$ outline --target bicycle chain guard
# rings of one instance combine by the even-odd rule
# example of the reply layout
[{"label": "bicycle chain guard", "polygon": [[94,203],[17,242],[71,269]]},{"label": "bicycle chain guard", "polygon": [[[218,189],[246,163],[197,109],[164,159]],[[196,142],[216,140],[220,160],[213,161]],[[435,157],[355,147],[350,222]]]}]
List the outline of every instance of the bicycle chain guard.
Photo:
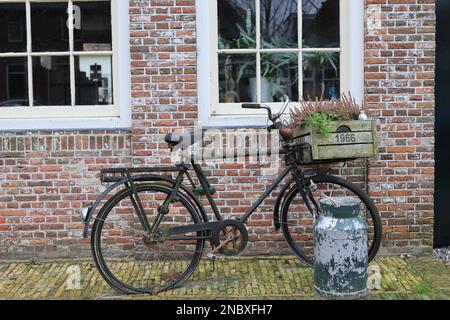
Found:
[{"label": "bicycle chain guard", "polygon": [[[225,255],[230,256],[236,255],[240,253],[246,248],[248,241],[248,232],[244,224],[243,224],[237,220],[220,220],[222,221],[217,221],[190,225],[173,227],[165,230],[159,230],[161,233],[161,241],[171,240],[171,236],[183,235],[187,233],[198,232],[209,232],[213,248],[213,254],[218,252]],[[150,239],[150,241],[158,241],[158,239]]]}]

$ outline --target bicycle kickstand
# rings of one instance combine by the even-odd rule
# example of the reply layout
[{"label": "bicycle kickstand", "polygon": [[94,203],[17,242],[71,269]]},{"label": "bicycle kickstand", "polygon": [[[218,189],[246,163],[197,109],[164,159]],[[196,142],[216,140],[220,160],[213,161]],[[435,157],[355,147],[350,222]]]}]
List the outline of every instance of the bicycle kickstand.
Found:
[{"label": "bicycle kickstand", "polygon": [[213,265],[213,271],[215,271],[215,262],[220,258],[215,254],[229,243],[235,239],[235,236],[232,235],[227,238],[227,239],[220,243],[221,244],[214,248],[213,248],[212,252],[208,253],[207,256],[211,261]]}]

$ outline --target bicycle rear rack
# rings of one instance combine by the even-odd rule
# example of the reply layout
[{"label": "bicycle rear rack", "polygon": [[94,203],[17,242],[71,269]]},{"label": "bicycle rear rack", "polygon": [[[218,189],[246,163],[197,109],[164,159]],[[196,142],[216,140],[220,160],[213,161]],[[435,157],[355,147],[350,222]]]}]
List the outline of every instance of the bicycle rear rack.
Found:
[{"label": "bicycle rear rack", "polygon": [[115,183],[120,181],[124,178],[128,177],[130,175],[142,174],[143,175],[147,174],[162,173],[170,173],[179,172],[185,170],[185,168],[181,166],[175,166],[173,167],[153,167],[131,168],[119,168],[105,169],[101,170],[100,175],[100,181],[103,183]]}]

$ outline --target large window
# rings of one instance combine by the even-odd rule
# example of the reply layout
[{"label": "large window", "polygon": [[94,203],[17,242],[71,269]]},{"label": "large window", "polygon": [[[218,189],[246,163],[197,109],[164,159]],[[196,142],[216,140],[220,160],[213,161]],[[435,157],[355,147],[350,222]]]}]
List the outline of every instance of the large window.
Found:
[{"label": "large window", "polygon": [[105,0],[101,1],[87,0],[46,1],[26,0],[13,2],[0,0],[0,118],[29,118],[108,117],[119,116],[117,76],[117,45],[114,31],[116,27],[115,11],[116,1]]},{"label": "large window", "polygon": [[[209,5],[208,17],[199,23],[209,22],[209,30],[208,67],[200,66],[201,70],[208,70],[211,77],[209,111],[211,117],[224,115],[241,116],[245,112],[240,107],[242,102],[255,102],[271,104],[275,110],[281,103],[285,94],[293,100],[322,98],[338,98],[342,92],[350,91],[349,80],[349,49],[351,38],[349,31],[351,5],[360,1],[336,0],[212,0]],[[203,38],[207,33],[199,28],[199,46],[205,45]],[[202,54],[204,52],[200,47],[200,64],[204,61]],[[352,21],[358,21],[362,17],[355,17]],[[358,22],[353,25],[362,28]],[[200,11],[199,19],[203,18]],[[205,8],[200,10],[206,13]]]}]

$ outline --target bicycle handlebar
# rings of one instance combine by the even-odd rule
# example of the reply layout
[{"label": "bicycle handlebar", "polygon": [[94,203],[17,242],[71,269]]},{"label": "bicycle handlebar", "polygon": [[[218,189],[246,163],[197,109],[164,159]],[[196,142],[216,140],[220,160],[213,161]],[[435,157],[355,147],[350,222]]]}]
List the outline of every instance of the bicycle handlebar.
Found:
[{"label": "bicycle handlebar", "polygon": [[243,105],[242,103],[242,108],[245,109],[261,109],[261,105],[256,103],[244,103]]},{"label": "bicycle handlebar", "polygon": [[281,109],[281,113],[273,114],[271,109],[269,106],[260,104],[258,103],[246,103],[242,104],[242,108],[245,109],[263,109],[267,110],[269,119],[272,123],[273,124],[267,127],[268,132],[271,132],[273,130],[278,130],[282,128],[283,128],[283,126],[281,122],[277,121],[283,115],[286,110],[288,106],[290,101],[289,97],[286,95],[284,96],[285,100],[285,101]]}]

